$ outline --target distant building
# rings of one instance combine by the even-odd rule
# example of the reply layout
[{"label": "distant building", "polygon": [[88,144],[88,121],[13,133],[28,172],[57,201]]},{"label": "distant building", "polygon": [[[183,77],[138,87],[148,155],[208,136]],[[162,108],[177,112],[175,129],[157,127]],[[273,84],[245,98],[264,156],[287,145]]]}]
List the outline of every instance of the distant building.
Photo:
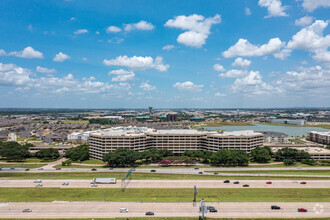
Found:
[{"label": "distant building", "polygon": [[322,132],[312,131],[310,132],[309,132],[307,136],[307,140],[309,140],[317,143],[324,144],[330,144],[330,131],[326,132]]},{"label": "distant building", "polygon": [[149,115],[153,114],[152,113],[152,111],[153,107],[149,106]]},{"label": "distant building", "polygon": [[272,118],[271,123],[284,124],[289,124],[300,125],[304,125],[306,124],[306,120],[300,119],[273,119]]},{"label": "distant building", "polygon": [[284,133],[279,132],[265,131],[263,132],[259,132],[264,134],[264,143],[286,143],[290,142],[288,140],[288,135]]},{"label": "distant building", "polygon": [[166,116],[168,121],[176,121],[178,116],[177,113],[168,113]]},{"label": "distant building", "polygon": [[194,117],[190,118],[191,121],[202,122],[200,121],[205,121],[205,118],[203,117]]}]

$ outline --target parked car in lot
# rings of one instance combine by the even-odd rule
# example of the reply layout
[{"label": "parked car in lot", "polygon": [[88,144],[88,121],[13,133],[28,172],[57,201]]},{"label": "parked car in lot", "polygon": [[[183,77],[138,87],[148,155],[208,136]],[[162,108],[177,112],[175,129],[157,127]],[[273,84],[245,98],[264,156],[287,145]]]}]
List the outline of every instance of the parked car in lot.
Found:
[{"label": "parked car in lot", "polygon": [[266,184],[273,184],[271,183],[273,182],[270,181],[266,182]]},{"label": "parked car in lot", "polygon": [[69,185],[69,182],[65,182],[63,183],[61,184],[63,185]]},{"label": "parked car in lot", "polygon": [[43,181],[41,179],[38,179],[34,180],[34,183],[41,183]]},{"label": "parked car in lot", "polygon": [[157,171],[153,169],[151,170],[149,171],[151,172],[155,172]]},{"label": "parked car in lot", "polygon": [[203,174],[203,172],[198,172],[198,174]]},{"label": "parked car in lot", "polygon": [[42,187],[43,185],[44,184],[40,183],[35,186],[37,187]]},{"label": "parked car in lot", "polygon": [[92,168],[91,171],[97,171],[97,169],[96,168]]},{"label": "parked car in lot", "polygon": [[249,187],[249,184],[244,184],[243,187]]},{"label": "parked car in lot", "polygon": [[29,171],[31,169],[25,169],[25,171]]},{"label": "parked car in lot", "polygon": [[299,184],[308,184],[306,182],[302,182]]},{"label": "parked car in lot", "polygon": [[273,205],[271,207],[272,210],[277,210],[281,209],[279,206]]},{"label": "parked car in lot", "polygon": [[23,212],[32,212],[32,209],[23,209],[22,213]]},{"label": "parked car in lot", "polygon": [[145,213],[147,214],[145,215],[154,215],[154,213],[149,211]]},{"label": "parked car in lot", "polygon": [[230,180],[225,180],[222,182],[226,183],[230,183]]},{"label": "parked car in lot", "polygon": [[234,184],[239,184],[239,181],[235,181],[235,182],[232,183]]},{"label": "parked car in lot", "polygon": [[120,213],[127,213],[128,211],[128,209],[126,208],[120,208]]},{"label": "parked car in lot", "polygon": [[300,209],[299,207],[298,212],[307,212],[307,209],[301,208]]}]

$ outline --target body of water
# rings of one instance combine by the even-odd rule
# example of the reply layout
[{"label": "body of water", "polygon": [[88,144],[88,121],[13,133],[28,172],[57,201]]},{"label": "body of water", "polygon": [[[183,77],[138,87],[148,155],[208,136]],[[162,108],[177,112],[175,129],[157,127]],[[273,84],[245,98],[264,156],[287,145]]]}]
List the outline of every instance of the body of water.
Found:
[{"label": "body of water", "polygon": [[290,136],[303,136],[303,135],[307,136],[307,133],[311,131],[318,131],[323,132],[328,131],[330,130],[319,127],[308,127],[288,126],[267,125],[263,124],[253,124],[256,126],[231,126],[211,127],[204,127],[205,130],[215,130],[236,131],[245,130],[262,131],[266,131],[281,132],[286,134]]}]

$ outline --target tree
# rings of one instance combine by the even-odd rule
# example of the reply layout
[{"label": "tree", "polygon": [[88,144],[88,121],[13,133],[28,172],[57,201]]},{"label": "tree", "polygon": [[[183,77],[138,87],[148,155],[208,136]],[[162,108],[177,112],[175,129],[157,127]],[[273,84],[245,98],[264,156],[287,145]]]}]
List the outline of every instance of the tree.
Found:
[{"label": "tree", "polygon": [[249,161],[249,158],[246,152],[238,150],[219,150],[218,152],[214,153],[211,157],[211,163],[214,164],[222,165],[237,166],[247,165]]},{"label": "tree", "polygon": [[267,149],[264,147],[257,147],[257,148],[251,151],[251,156],[253,161],[263,163],[267,163],[270,159],[271,161],[271,155],[269,153],[268,149]]},{"label": "tree", "polygon": [[136,151],[127,149],[119,148],[112,152],[107,153],[103,155],[103,161],[108,163],[109,166],[121,166],[134,165],[136,160],[140,159],[140,153]]},{"label": "tree", "polygon": [[89,146],[87,144],[83,144],[73,148],[68,149],[65,153],[65,157],[69,158],[73,161],[84,161],[89,159]]},{"label": "tree", "polygon": [[60,157],[59,151],[56,149],[52,148],[48,148],[46,149],[42,149],[38,151],[35,155],[36,157],[41,158],[47,160],[56,159]]},{"label": "tree", "polygon": [[26,145],[20,145],[20,144],[16,142],[11,141],[9,142],[2,142],[0,148],[1,148],[0,152],[0,156],[7,159],[8,160],[21,160],[27,158],[31,156],[31,153],[27,150],[29,150],[29,147]]},{"label": "tree", "polygon": [[284,164],[284,165],[289,166],[295,164],[295,160],[291,159],[285,159],[283,160]]},{"label": "tree", "polygon": [[286,148],[279,149],[274,155],[276,160],[280,160],[279,161],[286,159],[291,159],[299,162],[304,159],[310,159],[310,154],[307,152],[300,150],[295,149],[286,147]]}]

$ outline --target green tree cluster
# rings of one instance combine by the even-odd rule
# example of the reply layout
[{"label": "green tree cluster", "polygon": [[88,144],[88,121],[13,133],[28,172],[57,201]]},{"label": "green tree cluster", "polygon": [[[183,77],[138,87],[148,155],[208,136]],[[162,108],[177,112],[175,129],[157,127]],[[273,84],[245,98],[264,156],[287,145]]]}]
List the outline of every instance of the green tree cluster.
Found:
[{"label": "green tree cluster", "polygon": [[0,142],[0,156],[8,160],[22,160],[31,157],[31,153],[29,151],[29,147],[34,146],[29,144],[22,145],[18,143],[13,141],[8,141],[10,142]]},{"label": "green tree cluster", "polygon": [[83,144],[73,148],[68,149],[65,153],[65,157],[70,158],[70,160],[75,161],[84,161],[89,159],[89,146],[87,144]]},{"label": "green tree cluster", "polygon": [[51,160],[56,159],[60,157],[59,151],[56,149],[52,148],[48,148],[46,149],[42,149],[35,153],[35,156],[42,159],[47,160]]},{"label": "green tree cluster", "polygon": [[220,165],[235,166],[239,166],[248,165],[249,160],[249,156],[248,155],[245,151],[235,150],[219,150],[218,152],[214,153],[211,157],[211,163],[214,164]]},{"label": "green tree cluster", "polygon": [[272,151],[271,151],[270,147],[257,147],[256,149],[252,150],[250,156],[252,161],[262,163],[266,163],[271,160]]},{"label": "green tree cluster", "polygon": [[310,155],[309,153],[302,150],[299,150],[291,148],[286,147],[286,148],[279,149],[274,155],[275,159],[279,161],[283,161],[284,163],[284,160],[289,159],[293,160],[295,162],[300,162],[305,159],[310,159]]},{"label": "green tree cluster", "polygon": [[92,119],[89,119],[89,123],[92,124],[108,125],[112,125],[117,124],[116,122],[110,119],[104,118],[96,118]]}]

